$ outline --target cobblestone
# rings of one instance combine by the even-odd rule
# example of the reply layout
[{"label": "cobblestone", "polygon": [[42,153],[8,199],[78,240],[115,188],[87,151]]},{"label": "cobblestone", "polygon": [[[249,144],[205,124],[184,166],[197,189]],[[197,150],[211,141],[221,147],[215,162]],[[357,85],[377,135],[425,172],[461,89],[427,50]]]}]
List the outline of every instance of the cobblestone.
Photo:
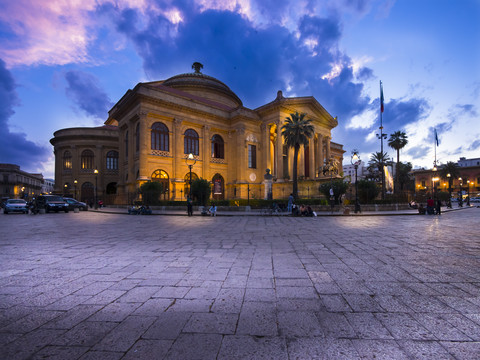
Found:
[{"label": "cobblestone", "polygon": [[90,212],[35,215],[0,215],[0,357],[7,359],[254,359],[360,359],[379,358],[412,359],[475,359],[480,353],[480,235],[478,228],[480,209],[471,208],[435,216],[325,216],[313,218],[246,216],[191,217],[181,216],[128,216],[112,213]]}]

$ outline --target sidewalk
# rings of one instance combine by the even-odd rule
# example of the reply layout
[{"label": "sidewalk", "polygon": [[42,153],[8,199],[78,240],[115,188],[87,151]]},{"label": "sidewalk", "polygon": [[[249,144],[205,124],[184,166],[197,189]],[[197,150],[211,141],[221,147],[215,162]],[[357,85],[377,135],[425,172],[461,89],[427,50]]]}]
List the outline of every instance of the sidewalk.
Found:
[{"label": "sidewalk", "polygon": [[[327,211],[317,212],[317,217],[326,216],[388,216],[411,215],[419,215],[418,210],[414,209],[391,211],[369,211],[361,212],[356,214],[352,211],[348,214],[344,214],[343,211],[339,211],[337,210],[333,212]],[[239,211],[217,211],[217,216],[291,216],[291,214],[286,212],[272,213],[268,210],[260,209],[251,209],[253,210]],[[90,209],[89,211],[101,213],[120,214],[128,215],[128,207],[102,207],[104,208]],[[160,210],[154,209],[152,211],[152,215],[181,216],[187,216],[187,210],[171,210],[170,209]],[[446,213],[454,211],[463,210],[470,208],[474,208],[476,206],[469,206],[471,207],[454,208],[450,209],[446,207],[441,208],[442,213]],[[198,207],[194,207],[193,216],[202,216],[200,210],[199,212]]]}]

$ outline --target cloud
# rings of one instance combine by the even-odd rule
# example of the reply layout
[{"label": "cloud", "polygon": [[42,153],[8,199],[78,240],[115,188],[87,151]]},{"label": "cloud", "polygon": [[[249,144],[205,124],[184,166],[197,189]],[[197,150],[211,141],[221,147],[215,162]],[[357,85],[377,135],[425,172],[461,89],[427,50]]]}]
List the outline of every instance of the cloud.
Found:
[{"label": "cloud", "polygon": [[18,105],[19,103],[16,91],[16,85],[10,71],[6,69],[6,65],[4,61],[0,59],[0,137],[2,140],[2,144],[0,152],[0,163],[10,163],[18,165],[24,170],[31,171],[38,171],[39,164],[47,158],[50,152],[46,147],[42,147],[37,145],[31,141],[27,140],[25,134],[19,133],[11,133],[8,126],[8,120],[14,113],[13,107]]},{"label": "cloud", "polygon": [[475,140],[468,148],[469,151],[474,151],[479,149],[480,147],[480,140]]},{"label": "cloud", "polygon": [[113,104],[105,92],[99,87],[97,79],[93,75],[79,71],[69,71],[64,75],[68,85],[66,91],[67,96],[82,110],[88,115],[103,119],[107,118],[107,113]]}]

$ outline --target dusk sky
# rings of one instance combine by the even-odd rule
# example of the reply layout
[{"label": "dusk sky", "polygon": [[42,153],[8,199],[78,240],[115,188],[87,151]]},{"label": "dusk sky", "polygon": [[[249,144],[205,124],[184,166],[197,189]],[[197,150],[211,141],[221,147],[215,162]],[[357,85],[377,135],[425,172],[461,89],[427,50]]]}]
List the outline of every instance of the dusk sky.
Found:
[{"label": "dusk sky", "polygon": [[[359,149],[362,159],[367,161],[371,153],[380,150],[380,142],[376,137],[379,125],[379,81],[383,81],[385,104],[383,116],[384,132],[405,131],[410,141],[400,154],[400,161],[410,161],[413,165],[431,168],[434,160],[434,127],[438,133],[437,159],[442,163],[480,156],[480,0],[474,0],[235,0],[47,0],[0,0],[0,131],[1,137],[0,162],[20,165],[23,171],[43,173],[46,178],[54,178],[53,148],[49,142],[56,130],[70,127],[102,125],[112,105],[139,82],[165,79],[180,73],[192,72],[191,66],[196,60],[204,65],[202,72],[223,81],[242,99],[244,106],[253,109],[275,99],[278,89],[286,96],[314,96],[332,116],[338,116],[338,127],[333,130],[333,141],[344,145],[345,154],[344,163],[350,163],[351,149]],[[396,153],[384,143],[386,151],[394,158]]]}]

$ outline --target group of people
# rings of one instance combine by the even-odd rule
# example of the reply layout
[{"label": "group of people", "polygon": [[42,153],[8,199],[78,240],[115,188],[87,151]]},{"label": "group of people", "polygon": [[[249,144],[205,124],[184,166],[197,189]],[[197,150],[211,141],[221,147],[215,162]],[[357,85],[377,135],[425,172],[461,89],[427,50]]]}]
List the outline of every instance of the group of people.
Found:
[{"label": "group of people", "polygon": [[289,199],[288,197],[287,211],[293,215],[294,216],[304,216],[311,217],[316,216],[316,214],[309,205],[305,206],[303,204],[299,206],[295,204],[294,198],[293,194],[290,194]]},{"label": "group of people", "polygon": [[426,209],[421,203],[418,207],[418,210],[419,214],[424,215],[424,214],[433,215],[440,215],[441,213],[441,202],[442,201],[438,200],[435,202],[431,197],[427,199],[427,204]]}]

